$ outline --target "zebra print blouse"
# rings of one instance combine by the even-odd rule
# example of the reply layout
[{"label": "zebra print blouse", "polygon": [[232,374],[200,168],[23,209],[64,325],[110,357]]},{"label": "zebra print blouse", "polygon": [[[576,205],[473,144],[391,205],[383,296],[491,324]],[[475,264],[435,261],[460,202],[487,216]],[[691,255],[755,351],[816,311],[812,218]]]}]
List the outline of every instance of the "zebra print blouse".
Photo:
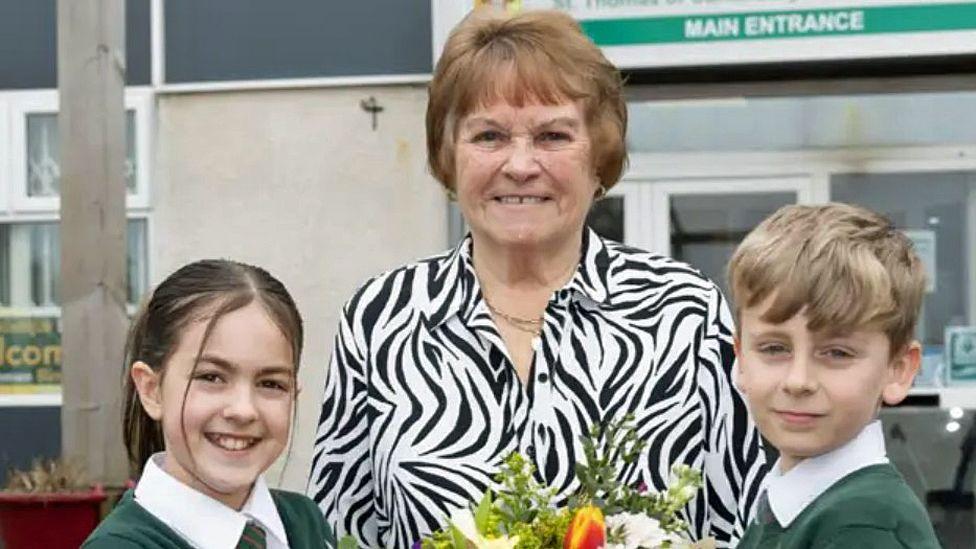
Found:
[{"label": "zebra print blouse", "polygon": [[571,281],[553,295],[544,314],[544,330],[535,352],[527,384],[520,381],[481,294],[472,264],[470,236],[451,252],[393,270],[366,283],[344,307],[328,372],[308,491],[338,535],[352,534],[363,547],[408,548],[423,535],[443,525],[450,512],[480,498],[506,455],[517,450],[534,461],[539,475],[563,500],[578,488],[573,468],[582,455],[580,437],[594,424],[635,414],[640,435],[649,442],[638,465],[623,472],[621,482],[665,488],[673,464],[684,463],[703,471],[706,487],[685,509],[693,537],[713,536],[726,548],[742,535],[766,469],[759,436],[731,379],[733,360],[731,317],[716,286],[686,264],[607,241],[586,228],[580,266]]}]

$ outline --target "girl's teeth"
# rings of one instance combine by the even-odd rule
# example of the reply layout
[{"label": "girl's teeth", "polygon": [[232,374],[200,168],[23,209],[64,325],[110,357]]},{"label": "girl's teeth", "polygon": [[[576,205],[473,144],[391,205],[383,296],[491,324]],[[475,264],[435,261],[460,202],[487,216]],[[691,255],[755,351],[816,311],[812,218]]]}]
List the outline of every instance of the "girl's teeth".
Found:
[{"label": "girl's teeth", "polygon": [[253,440],[234,437],[222,436],[216,436],[213,440],[217,445],[227,450],[234,451],[242,450],[253,444]]}]

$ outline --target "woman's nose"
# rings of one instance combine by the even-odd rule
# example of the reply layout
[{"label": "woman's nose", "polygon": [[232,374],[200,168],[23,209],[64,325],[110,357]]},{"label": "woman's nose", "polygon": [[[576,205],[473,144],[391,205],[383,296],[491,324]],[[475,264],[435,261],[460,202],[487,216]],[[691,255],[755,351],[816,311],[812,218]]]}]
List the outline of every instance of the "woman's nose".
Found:
[{"label": "woman's nose", "polygon": [[503,171],[506,176],[517,182],[526,182],[535,178],[541,171],[536,150],[531,140],[525,139],[513,139],[509,149],[509,154],[503,167]]}]

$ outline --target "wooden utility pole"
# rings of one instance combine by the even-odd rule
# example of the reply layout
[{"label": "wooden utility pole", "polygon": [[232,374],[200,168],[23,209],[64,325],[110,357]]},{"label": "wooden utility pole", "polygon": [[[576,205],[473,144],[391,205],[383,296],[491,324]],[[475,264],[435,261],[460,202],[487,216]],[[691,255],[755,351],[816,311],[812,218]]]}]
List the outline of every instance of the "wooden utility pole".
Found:
[{"label": "wooden utility pole", "polygon": [[124,89],[124,0],[57,0],[57,11],[60,160],[61,168],[61,233],[62,371],[62,455],[81,462],[92,480],[118,486],[128,473],[121,434],[121,381],[123,344],[128,323],[126,312],[125,195],[124,162],[125,158]]}]

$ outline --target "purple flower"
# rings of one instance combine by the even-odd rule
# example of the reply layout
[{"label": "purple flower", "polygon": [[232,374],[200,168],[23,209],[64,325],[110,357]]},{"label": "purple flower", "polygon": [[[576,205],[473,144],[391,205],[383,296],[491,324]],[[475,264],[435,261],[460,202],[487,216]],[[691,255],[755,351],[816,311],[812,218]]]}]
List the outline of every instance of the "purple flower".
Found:
[{"label": "purple flower", "polygon": [[419,540],[412,544],[411,549],[421,549],[422,545],[422,542]]}]

